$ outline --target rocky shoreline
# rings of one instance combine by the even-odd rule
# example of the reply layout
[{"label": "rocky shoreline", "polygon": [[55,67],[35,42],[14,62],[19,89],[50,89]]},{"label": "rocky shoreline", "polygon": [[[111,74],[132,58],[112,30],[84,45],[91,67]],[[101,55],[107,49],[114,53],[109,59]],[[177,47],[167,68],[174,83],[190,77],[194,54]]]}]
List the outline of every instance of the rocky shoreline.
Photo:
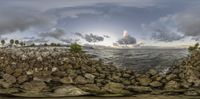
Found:
[{"label": "rocky shoreline", "polygon": [[111,64],[106,64],[100,60],[95,60],[90,57],[92,56],[82,53],[71,53],[65,48],[59,47],[61,48],[42,47],[44,48],[6,48],[0,49],[0,94],[4,95],[26,97],[53,97],[76,96],[131,96],[141,94],[164,95],[189,95],[196,96],[200,95],[200,54],[199,50],[193,53],[185,59],[170,68],[170,69],[166,74],[160,73],[152,69],[145,73],[140,74],[128,69],[121,69]]}]

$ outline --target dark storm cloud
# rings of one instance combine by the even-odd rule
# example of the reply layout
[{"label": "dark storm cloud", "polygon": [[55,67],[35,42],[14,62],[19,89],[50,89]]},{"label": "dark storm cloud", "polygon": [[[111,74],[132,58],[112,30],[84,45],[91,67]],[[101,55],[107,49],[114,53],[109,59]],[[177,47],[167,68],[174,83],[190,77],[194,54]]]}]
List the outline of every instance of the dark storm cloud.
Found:
[{"label": "dark storm cloud", "polygon": [[125,43],[125,45],[130,44],[136,44],[136,39],[133,37],[129,35],[125,37],[124,37],[116,42],[118,42],[118,44],[120,44],[124,45]]},{"label": "dark storm cloud", "polygon": [[109,38],[111,37],[107,35],[103,35],[103,37],[108,38]]},{"label": "dark storm cloud", "polygon": [[17,31],[22,31],[20,32],[27,30],[31,28],[44,28],[50,26],[52,24],[50,19],[39,12],[35,10],[26,8],[18,7],[0,7],[0,35],[8,33],[16,32]]},{"label": "dark storm cloud", "polygon": [[76,33],[74,34],[80,37],[86,41],[90,43],[92,42],[96,43],[94,42],[99,42],[104,41],[104,37],[102,36],[97,35],[90,33],[92,34],[86,34],[84,35],[80,33]]},{"label": "dark storm cloud", "polygon": [[51,31],[43,33],[40,33],[39,36],[44,38],[49,37],[57,39],[59,39],[65,35],[65,31],[63,29],[55,28],[51,30]]},{"label": "dark storm cloud", "polygon": [[92,34],[86,34],[85,36],[85,40],[88,42],[99,42],[104,40],[105,39],[101,36],[96,35]]}]

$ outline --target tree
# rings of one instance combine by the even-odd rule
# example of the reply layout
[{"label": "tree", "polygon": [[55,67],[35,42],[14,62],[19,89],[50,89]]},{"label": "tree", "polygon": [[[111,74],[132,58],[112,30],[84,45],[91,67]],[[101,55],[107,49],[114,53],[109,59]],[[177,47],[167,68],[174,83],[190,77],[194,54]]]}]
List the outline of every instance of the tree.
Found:
[{"label": "tree", "polygon": [[12,38],[10,41],[11,46],[12,45],[14,44],[14,40]]},{"label": "tree", "polygon": [[80,45],[76,43],[72,44],[70,46],[70,52],[73,53],[81,53],[82,52],[82,48],[81,45]]},{"label": "tree", "polygon": [[44,43],[44,46],[48,46],[48,44],[46,43]]},{"label": "tree", "polygon": [[30,45],[33,47],[36,45],[34,43]]},{"label": "tree", "polygon": [[5,40],[1,40],[1,44],[4,45],[5,44]]},{"label": "tree", "polygon": [[18,45],[19,44],[19,40],[15,40],[15,44]]}]

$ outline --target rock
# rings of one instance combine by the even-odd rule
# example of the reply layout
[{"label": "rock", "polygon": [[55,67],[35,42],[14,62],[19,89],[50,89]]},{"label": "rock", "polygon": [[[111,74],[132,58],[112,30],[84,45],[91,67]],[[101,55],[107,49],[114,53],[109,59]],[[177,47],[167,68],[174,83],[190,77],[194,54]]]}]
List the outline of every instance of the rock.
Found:
[{"label": "rock", "polygon": [[28,80],[28,77],[25,75],[21,75],[23,76],[19,76],[17,79],[17,82],[20,84]]},{"label": "rock", "polygon": [[140,77],[136,79],[138,80],[140,85],[144,86],[148,86],[151,82],[151,79],[146,77],[142,77],[140,78]]},{"label": "rock", "polygon": [[56,96],[80,96],[89,95],[89,93],[82,90],[74,86],[70,85],[68,86],[61,86],[55,89],[53,94],[51,95]]},{"label": "rock", "polygon": [[83,76],[88,79],[93,80],[95,79],[95,76],[91,74],[87,73]]},{"label": "rock", "polygon": [[178,76],[174,74],[170,74],[166,76],[166,80],[169,81],[174,79]]},{"label": "rock", "polygon": [[123,84],[119,83],[110,82],[106,84],[103,88],[105,90],[109,92],[110,93],[115,94],[119,94],[126,93],[125,89],[124,91],[125,86]]},{"label": "rock", "polygon": [[81,89],[87,92],[90,92],[92,94],[100,94],[104,93],[101,89],[101,88],[94,84],[87,84],[79,87],[81,88]]},{"label": "rock", "polygon": [[2,89],[0,90],[0,94],[8,94],[6,95],[11,94],[18,93],[19,91],[19,89],[17,88],[5,88],[7,89]]},{"label": "rock", "polygon": [[79,77],[76,77],[74,81],[76,82],[74,83],[81,84],[87,84],[88,82],[89,81],[85,78],[81,76],[77,76]]},{"label": "rock", "polygon": [[148,72],[148,74],[150,74],[152,76],[156,75],[158,72],[156,70],[152,69],[151,68]]},{"label": "rock", "polygon": [[187,88],[191,87],[192,83],[190,83],[184,80],[181,84],[181,85],[183,88]]},{"label": "rock", "polygon": [[38,57],[37,58],[38,61],[42,61],[44,59],[40,56]]},{"label": "rock", "polygon": [[141,86],[129,86],[125,89],[127,89],[134,92],[143,93],[154,91],[149,87]]},{"label": "rock", "polygon": [[4,88],[8,88],[12,85],[9,83],[4,81],[4,79],[0,79],[0,86],[2,86]]},{"label": "rock", "polygon": [[194,91],[190,90],[192,91],[188,91],[184,92],[184,95],[191,96],[198,96],[200,94],[198,92]]},{"label": "rock", "polygon": [[21,58],[23,61],[27,59],[27,56],[23,54],[21,57]]},{"label": "rock", "polygon": [[150,83],[150,86],[157,88],[155,87],[161,87],[162,85],[163,84],[157,81],[154,81]]},{"label": "rock", "polygon": [[6,82],[11,83],[11,84],[16,83],[16,78],[13,76],[9,74],[5,74],[4,73],[3,78]]},{"label": "rock", "polygon": [[62,77],[64,78],[60,79],[60,82],[64,84],[73,84],[74,83],[72,78],[70,77]]},{"label": "rock", "polygon": [[32,82],[27,82],[22,85],[21,88],[24,89],[24,92],[32,92],[37,93],[41,92],[45,87],[46,89],[46,84],[44,82],[38,81],[30,81]]},{"label": "rock", "polygon": [[178,82],[172,80],[172,81],[167,82],[164,88],[167,90],[178,89],[179,89],[180,85]]}]

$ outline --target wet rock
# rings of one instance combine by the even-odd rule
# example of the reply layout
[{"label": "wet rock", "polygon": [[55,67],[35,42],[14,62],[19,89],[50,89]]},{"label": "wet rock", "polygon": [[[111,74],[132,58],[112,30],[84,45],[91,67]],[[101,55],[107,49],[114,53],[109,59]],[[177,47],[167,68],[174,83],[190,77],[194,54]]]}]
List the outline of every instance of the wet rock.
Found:
[{"label": "wet rock", "polygon": [[16,83],[16,78],[13,76],[9,74],[5,74],[4,73],[3,78],[6,82],[11,83],[11,84]]},{"label": "wet rock", "polygon": [[172,81],[167,82],[164,88],[167,90],[178,89],[180,88],[180,84],[177,82],[172,80]]},{"label": "wet rock", "polygon": [[55,89],[53,94],[51,95],[54,96],[82,96],[90,94],[89,93],[82,90],[81,89],[71,85],[67,86],[61,86]]}]

